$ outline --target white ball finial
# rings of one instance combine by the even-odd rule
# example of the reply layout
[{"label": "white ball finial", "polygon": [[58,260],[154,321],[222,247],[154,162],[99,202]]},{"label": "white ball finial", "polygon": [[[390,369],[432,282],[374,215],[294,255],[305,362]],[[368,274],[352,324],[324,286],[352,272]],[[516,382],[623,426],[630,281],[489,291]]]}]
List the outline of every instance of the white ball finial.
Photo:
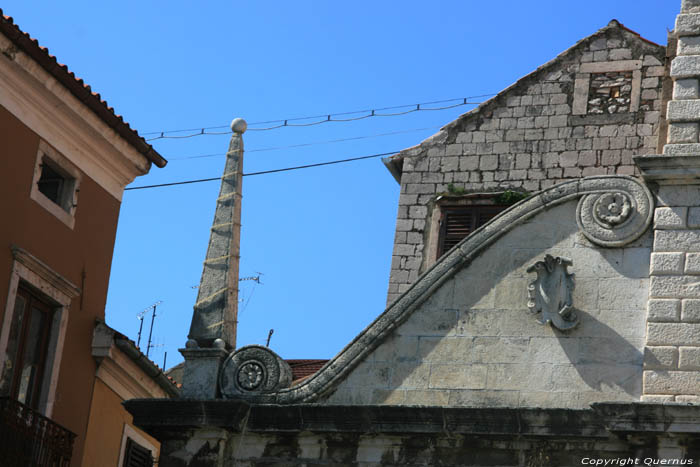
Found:
[{"label": "white ball finial", "polygon": [[247,123],[244,119],[240,118],[236,118],[232,121],[231,126],[231,130],[235,133],[243,134],[247,129]]}]

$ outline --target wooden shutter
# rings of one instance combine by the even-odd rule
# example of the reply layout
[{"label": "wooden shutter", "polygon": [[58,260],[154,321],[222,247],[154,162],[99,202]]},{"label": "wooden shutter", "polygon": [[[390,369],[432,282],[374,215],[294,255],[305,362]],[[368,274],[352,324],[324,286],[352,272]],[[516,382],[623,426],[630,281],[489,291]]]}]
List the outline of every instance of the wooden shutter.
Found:
[{"label": "wooden shutter", "polygon": [[130,438],[127,438],[127,441],[125,451],[123,467],[153,467],[153,459],[151,455],[151,451],[144,447],[138,444]]},{"label": "wooden shutter", "polygon": [[442,210],[437,258],[438,258],[451,249],[467,236],[507,208],[507,206],[481,205],[474,205],[472,206],[451,206],[443,207]]}]

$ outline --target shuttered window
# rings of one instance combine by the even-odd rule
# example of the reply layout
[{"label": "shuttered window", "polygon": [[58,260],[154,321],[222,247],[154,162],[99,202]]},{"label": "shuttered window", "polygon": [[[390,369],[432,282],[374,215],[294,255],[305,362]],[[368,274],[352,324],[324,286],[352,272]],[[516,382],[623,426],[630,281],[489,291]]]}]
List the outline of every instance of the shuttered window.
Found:
[{"label": "shuttered window", "polygon": [[153,467],[153,460],[150,450],[138,444],[130,438],[127,438],[127,441],[125,450],[123,467]]},{"label": "shuttered window", "polygon": [[440,257],[452,248],[464,238],[483,225],[508,207],[509,206],[479,205],[474,205],[470,206],[445,206],[441,208],[440,232],[437,257]]}]

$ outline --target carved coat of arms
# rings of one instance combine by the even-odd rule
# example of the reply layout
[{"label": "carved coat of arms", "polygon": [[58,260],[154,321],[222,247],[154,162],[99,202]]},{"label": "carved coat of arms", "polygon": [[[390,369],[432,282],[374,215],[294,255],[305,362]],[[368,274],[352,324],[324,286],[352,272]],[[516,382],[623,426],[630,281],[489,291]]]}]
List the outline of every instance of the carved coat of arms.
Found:
[{"label": "carved coat of arms", "polygon": [[559,330],[568,330],[578,325],[578,318],[573,308],[572,301],[572,294],[574,287],[574,274],[567,272],[567,267],[573,264],[570,259],[552,256],[547,254],[544,259],[533,264],[527,269],[527,273],[536,272],[537,278],[528,285],[528,307],[531,313],[536,314],[538,321],[542,324],[550,323]]}]

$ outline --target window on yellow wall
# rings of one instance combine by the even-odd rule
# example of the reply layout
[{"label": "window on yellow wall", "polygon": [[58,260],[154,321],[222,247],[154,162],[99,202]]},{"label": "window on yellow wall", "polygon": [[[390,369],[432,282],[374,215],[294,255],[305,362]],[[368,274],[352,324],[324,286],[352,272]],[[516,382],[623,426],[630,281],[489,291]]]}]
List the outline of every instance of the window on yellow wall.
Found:
[{"label": "window on yellow wall", "polygon": [[154,460],[149,449],[139,444],[131,438],[127,437],[123,463],[121,467],[152,467],[154,463]]}]

